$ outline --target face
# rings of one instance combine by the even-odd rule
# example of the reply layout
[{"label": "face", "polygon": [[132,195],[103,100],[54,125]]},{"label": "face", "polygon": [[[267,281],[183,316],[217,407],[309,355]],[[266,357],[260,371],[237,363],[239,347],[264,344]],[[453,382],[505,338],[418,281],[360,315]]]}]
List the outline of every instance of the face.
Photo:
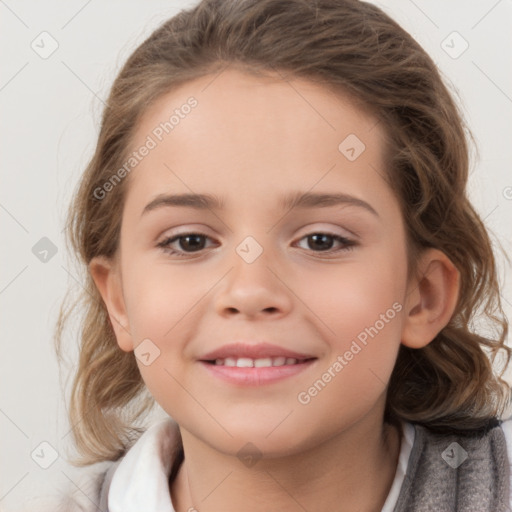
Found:
[{"label": "face", "polygon": [[[119,260],[116,270],[122,293],[122,315],[130,335],[117,336],[120,347],[127,351],[134,350],[142,377],[155,399],[187,432],[224,453],[235,453],[249,441],[269,455],[298,453],[346,430],[364,418],[382,415],[386,389],[400,345],[407,270],[405,233],[398,202],[383,178],[384,134],[375,118],[356,107],[350,99],[306,80],[294,80],[289,84],[276,77],[258,78],[233,70],[191,81],[159,99],[145,114],[136,131],[132,151],[147,153],[130,173],[122,222]],[[178,201],[170,196],[205,194],[212,202]],[[238,342],[239,346],[211,355],[213,351]]]}]

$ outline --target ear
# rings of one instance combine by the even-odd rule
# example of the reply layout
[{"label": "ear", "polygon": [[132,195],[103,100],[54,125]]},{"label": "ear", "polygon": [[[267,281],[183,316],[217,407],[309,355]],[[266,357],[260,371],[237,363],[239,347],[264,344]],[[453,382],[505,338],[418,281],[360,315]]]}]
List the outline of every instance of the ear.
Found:
[{"label": "ear", "polygon": [[435,337],[449,322],[457,304],[459,293],[459,272],[449,258],[442,252],[436,249],[427,249],[420,258],[417,276],[409,282],[407,296],[405,302],[405,314],[402,332],[402,344],[411,348],[422,348],[429,344]]},{"label": "ear", "polygon": [[97,288],[107,308],[110,320],[113,327],[118,345],[124,351],[129,352],[134,350],[133,341],[130,332],[128,317],[126,311],[122,287],[122,283],[118,265],[112,259],[101,256],[93,258],[89,264],[89,270]]}]

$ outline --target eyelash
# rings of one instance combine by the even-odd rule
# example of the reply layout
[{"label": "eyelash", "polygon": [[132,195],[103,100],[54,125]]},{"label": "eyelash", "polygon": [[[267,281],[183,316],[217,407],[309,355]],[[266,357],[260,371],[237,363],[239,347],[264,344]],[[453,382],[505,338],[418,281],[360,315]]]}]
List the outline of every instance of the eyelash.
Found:
[{"label": "eyelash", "polygon": [[[197,251],[187,252],[184,253],[170,248],[170,244],[191,235],[209,238],[207,235],[195,232],[190,232],[168,237],[156,245],[160,248],[167,254],[181,258],[185,258],[192,255],[201,253],[204,249],[201,249]],[[312,251],[313,253],[326,254],[330,255],[342,252],[347,252],[353,250],[354,246],[358,245],[355,241],[332,233],[320,231],[315,231],[303,236],[300,241],[313,235],[326,235],[343,244],[344,247],[334,250],[328,249],[324,251]]]}]

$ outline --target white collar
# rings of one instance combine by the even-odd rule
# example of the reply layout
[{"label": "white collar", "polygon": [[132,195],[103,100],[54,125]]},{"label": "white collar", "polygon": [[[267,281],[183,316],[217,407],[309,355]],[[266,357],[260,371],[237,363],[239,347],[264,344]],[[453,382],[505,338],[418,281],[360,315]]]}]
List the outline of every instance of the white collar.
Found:
[{"label": "white collar", "polygon": [[393,482],[381,512],[393,512],[397,503],[401,487],[407,470],[409,459],[415,438],[415,429],[412,423],[401,421],[403,435],[402,437],[398,463]]},{"label": "white collar", "polygon": [[[128,451],[116,469],[112,479],[108,493],[108,508],[110,512],[139,512],[143,510],[147,512],[175,512],[173,507],[169,490],[169,477],[177,449],[181,444],[181,439],[177,423],[170,417],[153,424],[137,441]],[[406,471],[411,450],[414,443],[415,434],[414,425],[403,421],[403,434],[398,465],[390,491],[381,512],[393,512]]]},{"label": "white collar", "polygon": [[108,493],[108,508],[110,512],[139,512],[143,510],[149,512],[175,512],[171,500],[169,489],[169,477],[176,452],[176,448],[180,446],[181,440],[177,423],[170,418],[166,418],[151,426],[128,451],[114,473]]}]

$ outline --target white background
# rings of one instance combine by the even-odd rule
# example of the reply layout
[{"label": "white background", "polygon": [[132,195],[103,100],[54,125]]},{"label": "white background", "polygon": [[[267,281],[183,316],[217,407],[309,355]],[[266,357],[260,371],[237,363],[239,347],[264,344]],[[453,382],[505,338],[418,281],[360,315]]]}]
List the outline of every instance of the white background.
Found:
[{"label": "white background", "polygon": [[[0,508],[7,510],[39,492],[51,492],[57,483],[73,478],[77,470],[65,462],[66,450],[70,450],[69,426],[61,386],[69,390],[64,377],[61,382],[53,348],[52,333],[59,306],[66,289],[76,276],[63,239],[64,213],[72,190],[93,152],[103,105],[115,75],[132,51],[162,22],[196,1],[44,1],[0,1],[0,37],[2,68],[0,91],[2,160],[0,198],[0,214],[2,261],[0,268],[1,353],[0,362],[1,391],[0,400]],[[382,0],[377,3],[417,39],[437,63],[462,105],[479,146],[480,160],[473,162],[470,186],[471,198],[488,227],[507,252],[511,253],[512,183],[512,68],[510,61],[512,46],[512,0],[413,0]],[[60,46],[48,59],[42,59],[30,46],[42,31],[48,31]],[[60,456],[47,470],[40,468],[31,457],[31,452],[43,442],[48,442]],[[469,43],[468,49],[455,60],[446,53],[440,44],[455,30]],[[504,307],[510,317],[512,300],[510,269],[499,254]],[[32,253],[32,247],[43,237],[48,237],[58,249],[58,253],[45,264]],[[447,39],[457,50],[462,41]],[[71,348],[77,340],[69,340]]]}]

